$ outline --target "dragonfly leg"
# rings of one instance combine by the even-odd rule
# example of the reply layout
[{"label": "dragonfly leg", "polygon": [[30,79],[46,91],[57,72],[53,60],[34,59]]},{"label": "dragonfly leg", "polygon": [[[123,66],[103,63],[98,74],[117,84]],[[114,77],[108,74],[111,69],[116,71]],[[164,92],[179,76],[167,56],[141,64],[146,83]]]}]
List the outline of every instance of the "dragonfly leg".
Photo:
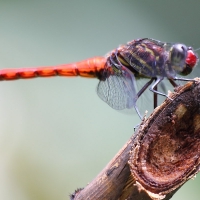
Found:
[{"label": "dragonfly leg", "polygon": [[[158,96],[157,93],[153,93],[154,95],[154,110],[156,108],[158,103],[158,98],[157,100]],[[166,93],[167,93],[167,91],[164,83],[162,82],[160,82],[160,86],[163,92]],[[172,80],[174,84],[173,85],[174,87],[179,86],[174,82],[176,81]],[[153,89],[157,91],[157,86]],[[177,85],[174,85],[175,84]]]},{"label": "dragonfly leg", "polygon": [[136,112],[142,121],[143,118],[142,115],[141,115],[139,110],[136,104],[136,102],[138,99],[147,88],[151,85],[154,80],[156,80],[156,78],[151,78],[151,80],[146,83],[140,90],[137,94],[135,99],[134,102],[134,107]]},{"label": "dragonfly leg", "polygon": [[164,93],[160,92],[156,90],[155,91],[155,87],[164,79],[164,77],[160,77],[162,78],[157,79],[154,84],[150,87],[150,91],[152,91],[152,92],[166,97],[172,100],[173,99],[169,98],[169,96]]},{"label": "dragonfly leg", "polygon": [[[134,107],[136,112],[141,120],[143,119],[143,118],[136,104],[134,104]],[[134,128],[135,130],[135,127]]]},{"label": "dragonfly leg", "polygon": [[[158,100],[157,96],[158,97],[157,93],[153,93],[154,105],[154,110],[157,106]],[[154,88],[155,91],[157,91],[157,84]]]},{"label": "dragonfly leg", "polygon": [[170,83],[171,83],[173,87],[177,87],[179,85],[173,80],[177,80],[175,79],[168,79]]},{"label": "dragonfly leg", "polygon": [[137,99],[141,96],[144,91],[152,84],[152,82],[156,80],[156,78],[151,78],[140,90],[137,94],[136,97],[137,95]]},{"label": "dragonfly leg", "polygon": [[[114,57],[110,56],[110,60],[113,65],[118,69],[122,69],[120,68],[123,67],[123,66],[119,60],[117,54],[118,54],[118,50],[116,49],[115,53],[114,51],[115,58],[113,60],[113,58]],[[114,60],[115,59],[116,59],[116,61]]]},{"label": "dragonfly leg", "polygon": [[175,77],[172,79],[176,80],[185,81],[191,81],[195,82],[195,80],[193,79],[188,79],[179,77]]}]

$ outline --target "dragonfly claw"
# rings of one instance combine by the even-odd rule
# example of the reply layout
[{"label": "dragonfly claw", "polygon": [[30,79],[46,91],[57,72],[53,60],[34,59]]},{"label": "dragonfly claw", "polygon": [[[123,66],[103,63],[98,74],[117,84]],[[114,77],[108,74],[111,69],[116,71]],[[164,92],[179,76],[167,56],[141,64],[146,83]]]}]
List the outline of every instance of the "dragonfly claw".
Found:
[{"label": "dragonfly claw", "polygon": [[167,96],[166,97],[172,101],[174,100],[170,97],[168,96]]},{"label": "dragonfly claw", "polygon": [[141,124],[137,124],[134,128],[134,133],[136,130],[137,129],[138,129],[140,125]]}]

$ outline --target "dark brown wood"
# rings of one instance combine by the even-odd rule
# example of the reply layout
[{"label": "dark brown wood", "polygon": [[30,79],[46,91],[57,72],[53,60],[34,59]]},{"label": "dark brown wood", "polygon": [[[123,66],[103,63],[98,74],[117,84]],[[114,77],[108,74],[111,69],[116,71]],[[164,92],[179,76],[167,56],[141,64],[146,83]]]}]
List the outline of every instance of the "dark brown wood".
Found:
[{"label": "dark brown wood", "polygon": [[78,191],[71,196],[71,199],[78,200],[126,200],[131,200],[170,199],[173,195],[185,182],[193,177],[198,173],[200,164],[200,79],[196,79],[196,82],[189,82],[184,86],[176,88],[174,93],[169,94],[170,99],[166,99],[162,105],[156,108],[149,118],[143,120],[138,130],[111,161],[94,180],[83,189]]}]

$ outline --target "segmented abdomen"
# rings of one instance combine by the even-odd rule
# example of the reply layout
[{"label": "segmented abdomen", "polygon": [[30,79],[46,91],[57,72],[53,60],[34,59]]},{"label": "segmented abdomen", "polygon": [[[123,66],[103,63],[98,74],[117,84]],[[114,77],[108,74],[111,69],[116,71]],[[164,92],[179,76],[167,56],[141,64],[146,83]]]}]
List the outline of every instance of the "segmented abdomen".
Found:
[{"label": "segmented abdomen", "polygon": [[91,78],[100,78],[106,62],[106,58],[102,57],[96,57],[81,61],[76,63],[66,64],[55,66],[44,67],[30,68],[9,69],[5,69],[0,70],[0,81],[7,80],[27,79],[30,78],[42,77],[61,76],[79,76]]}]

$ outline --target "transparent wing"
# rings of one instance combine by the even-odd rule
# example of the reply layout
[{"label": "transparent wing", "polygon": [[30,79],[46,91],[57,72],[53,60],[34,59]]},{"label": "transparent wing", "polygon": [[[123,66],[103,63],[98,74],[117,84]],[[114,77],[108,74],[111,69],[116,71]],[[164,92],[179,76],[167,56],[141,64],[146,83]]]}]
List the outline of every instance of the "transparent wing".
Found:
[{"label": "transparent wing", "polygon": [[97,87],[97,92],[99,97],[108,104],[108,105],[117,110],[121,110],[127,108],[131,108],[134,106],[136,99],[135,80],[134,74],[132,73],[127,69],[123,69],[120,74],[117,74],[113,73],[108,77],[104,80],[100,81]]}]

